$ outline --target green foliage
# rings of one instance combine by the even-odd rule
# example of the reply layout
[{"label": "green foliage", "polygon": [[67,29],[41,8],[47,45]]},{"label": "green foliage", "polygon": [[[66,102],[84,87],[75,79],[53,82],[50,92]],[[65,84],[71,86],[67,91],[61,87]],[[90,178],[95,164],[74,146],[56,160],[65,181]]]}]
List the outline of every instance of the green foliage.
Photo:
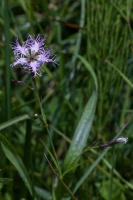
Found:
[{"label": "green foliage", "polygon": [[[109,194],[108,190],[110,183],[110,181],[103,181],[101,186],[101,184],[99,185],[97,185],[97,187],[99,191],[99,193],[100,193],[102,198],[106,200],[110,199],[109,198]],[[122,200],[126,200],[126,197],[122,191],[121,193],[121,190],[117,187],[118,186],[114,184],[113,187],[113,191],[112,189],[113,195],[112,200],[118,199],[118,198]]]},{"label": "green foliage", "polygon": [[1,145],[2,149],[4,152],[6,156],[15,167],[19,173],[21,177],[25,183],[27,187],[31,194],[32,195],[33,195],[31,183],[30,179],[23,163],[21,159],[15,151],[15,150],[12,145],[8,142],[4,136],[0,135],[1,141]]},{"label": "green foliage", "polygon": [[[133,33],[132,29],[133,19],[133,14],[132,10],[133,0],[119,1],[114,0],[110,1],[102,0],[84,1],[86,0],[76,1],[71,0],[61,1],[43,1],[39,0],[35,1],[11,0],[0,1],[0,97],[0,140],[1,144],[0,157],[1,162],[0,183],[0,199],[37,199],[54,200],[83,199],[102,200],[133,199],[132,149],[133,131],[132,119],[133,77],[133,54],[131,47],[133,44]],[[59,65],[53,66],[49,64],[43,66],[44,71],[42,77],[38,77],[32,82],[30,74],[19,68],[11,68],[10,63],[14,61],[14,57],[10,49],[10,44],[17,37],[22,43],[26,39],[28,34],[44,34],[46,37],[46,46],[53,51],[56,56]],[[102,149],[98,148],[99,143],[100,144],[122,136],[129,137],[128,144],[118,144],[113,147]],[[11,79],[22,81],[31,87],[18,85]],[[36,89],[31,91],[30,87]]]}]

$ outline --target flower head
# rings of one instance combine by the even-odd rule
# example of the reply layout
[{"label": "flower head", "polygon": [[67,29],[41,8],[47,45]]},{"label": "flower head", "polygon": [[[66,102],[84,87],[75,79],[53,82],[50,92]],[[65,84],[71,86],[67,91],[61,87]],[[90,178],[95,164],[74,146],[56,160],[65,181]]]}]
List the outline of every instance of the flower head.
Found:
[{"label": "flower head", "polygon": [[121,137],[116,139],[115,139],[107,142],[99,146],[100,147],[104,148],[102,147],[108,147],[118,143],[125,143],[126,144],[128,140],[128,138],[126,137]]},{"label": "flower head", "polygon": [[55,59],[52,56],[51,50],[47,50],[44,46],[44,40],[45,40],[43,36],[39,34],[36,38],[33,35],[29,35],[26,41],[21,44],[23,45],[20,45],[18,39],[16,39],[15,43],[11,44],[11,47],[13,51],[15,58],[15,62],[12,63],[11,66],[14,67],[18,65],[20,65],[24,68],[23,69],[30,71],[33,75],[34,77],[37,75],[41,76],[40,72],[39,72],[43,64],[46,63],[50,62],[56,64],[57,64]]},{"label": "flower head", "polygon": [[116,141],[118,143],[127,143],[128,139],[127,137],[120,137],[122,138],[117,138]]}]

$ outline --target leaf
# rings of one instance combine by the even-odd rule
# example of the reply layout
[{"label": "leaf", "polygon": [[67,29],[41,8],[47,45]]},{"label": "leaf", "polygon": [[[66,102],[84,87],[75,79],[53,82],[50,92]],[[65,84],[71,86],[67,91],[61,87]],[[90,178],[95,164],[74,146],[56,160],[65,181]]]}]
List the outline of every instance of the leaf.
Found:
[{"label": "leaf", "polygon": [[131,88],[133,88],[133,84],[132,83],[120,70],[107,60],[106,59],[106,63],[110,64],[108,65],[110,66],[118,72],[119,74]]},{"label": "leaf", "polygon": [[14,148],[8,140],[1,134],[0,133],[1,145],[2,149],[4,152],[6,156],[9,160],[15,167],[19,173],[24,182],[28,189],[31,195],[33,195],[32,188],[32,183],[29,176],[27,171],[21,159],[17,153]]},{"label": "leaf", "polygon": [[94,91],[87,104],[85,108],[81,118],[75,132],[70,146],[63,165],[65,171],[67,171],[73,166],[75,166],[86,144],[92,125],[95,113],[97,100],[97,96],[98,86],[97,79],[95,73],[90,65],[83,57],[79,56],[78,56],[84,64],[91,74],[95,84],[96,91]]},{"label": "leaf", "polygon": [[0,178],[0,184],[3,183],[7,183],[12,181],[12,179],[4,178]]},{"label": "leaf", "polygon": [[79,55],[78,56],[83,63],[86,68],[90,73],[94,81],[96,92],[98,92],[98,84],[96,75],[93,69],[89,63],[88,64],[87,60],[83,59],[85,58]]},{"label": "leaf", "polygon": [[26,115],[21,115],[23,116],[16,117],[1,124],[0,125],[0,130],[1,130],[10,126],[24,120],[29,119],[29,117],[26,113]]},{"label": "leaf", "polygon": [[49,200],[52,200],[52,196],[51,193],[50,193],[47,191],[39,187],[35,186],[35,190],[36,192],[41,198],[47,200],[45,199]]}]

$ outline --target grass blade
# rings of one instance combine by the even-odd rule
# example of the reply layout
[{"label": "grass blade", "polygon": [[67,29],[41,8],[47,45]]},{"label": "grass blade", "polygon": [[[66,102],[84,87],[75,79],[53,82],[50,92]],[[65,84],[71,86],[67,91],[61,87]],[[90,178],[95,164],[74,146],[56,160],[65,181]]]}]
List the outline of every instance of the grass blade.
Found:
[{"label": "grass blade", "polygon": [[97,99],[97,95],[96,92],[93,92],[93,93],[87,104],[85,108],[82,116],[76,130],[73,138],[71,144],[64,162],[64,169],[67,169],[67,171],[69,167],[72,167],[72,164],[76,165],[75,159],[79,157],[83,150],[85,146],[92,124],[94,117],[96,106]]},{"label": "grass blade", "polygon": [[6,156],[9,160],[15,167],[19,173],[24,182],[28,189],[31,195],[33,196],[32,182],[31,181],[27,171],[21,159],[17,153],[14,148],[8,140],[1,134],[0,133],[1,145],[2,149],[4,152]]},{"label": "grass blade", "polygon": [[47,191],[39,187],[35,186],[35,190],[38,195],[43,199],[46,200],[47,199],[48,200],[52,200],[52,196],[51,193],[50,193]]},{"label": "grass blade", "polygon": [[110,64],[108,65],[110,66],[118,72],[121,77],[122,77],[129,86],[133,88],[133,84],[132,83],[120,70],[107,60],[106,59],[106,63]]},{"label": "grass blade", "polygon": [[[102,153],[100,155],[95,161],[89,168],[86,172],[77,183],[74,188],[73,193],[75,193],[80,187],[88,177],[97,165],[103,158],[107,152],[108,152],[111,147],[107,147],[109,148],[104,149]],[[122,133],[125,128],[126,128],[129,123],[130,122],[127,122],[118,133],[115,137],[114,139],[118,138]]]},{"label": "grass blade", "polygon": [[85,108],[79,123],[76,130],[73,138],[69,149],[64,162],[64,167],[65,171],[72,167],[73,164],[76,165],[76,162],[81,154],[85,146],[87,139],[89,135],[94,117],[96,108],[97,98],[98,85],[97,80],[95,73],[90,65],[82,56],[78,56],[85,66],[89,71],[90,72],[95,84],[96,91],[94,91]]},{"label": "grass blade", "polygon": [[9,46],[10,42],[10,33],[9,18],[8,5],[8,1],[6,0],[4,2],[4,25],[5,41],[5,56],[6,72],[6,106],[5,104],[6,110],[6,118],[7,120],[10,119],[11,113],[11,102],[10,95],[11,97],[10,92],[10,67],[9,69],[10,65],[10,50]]},{"label": "grass blade", "polygon": [[98,91],[98,83],[96,75],[93,69],[90,64],[89,64],[85,58],[79,55],[78,56],[78,57],[84,65],[86,68],[90,73],[94,81],[96,91]]},{"label": "grass blade", "polygon": [[21,115],[23,116],[16,117],[1,124],[0,125],[0,130],[1,130],[8,127],[21,121],[29,119],[29,117],[26,113],[26,115]]}]

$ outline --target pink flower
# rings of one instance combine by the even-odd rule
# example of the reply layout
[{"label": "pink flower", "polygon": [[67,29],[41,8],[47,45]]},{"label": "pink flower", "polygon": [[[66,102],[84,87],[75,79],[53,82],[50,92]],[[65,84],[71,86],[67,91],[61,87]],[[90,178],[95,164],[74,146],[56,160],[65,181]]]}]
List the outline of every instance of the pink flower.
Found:
[{"label": "pink flower", "polygon": [[15,58],[15,62],[12,63],[11,66],[14,67],[18,65],[20,65],[24,68],[23,69],[30,71],[33,75],[34,77],[37,75],[41,76],[40,71],[41,68],[44,63],[52,62],[51,63],[57,64],[55,59],[54,58],[52,52],[51,54],[51,50],[46,50],[44,46],[44,40],[45,40],[43,36],[39,34],[36,38],[32,35],[29,35],[26,41],[21,44],[23,45],[20,45],[18,39],[16,39],[15,43],[11,44],[11,47],[13,51]]}]

